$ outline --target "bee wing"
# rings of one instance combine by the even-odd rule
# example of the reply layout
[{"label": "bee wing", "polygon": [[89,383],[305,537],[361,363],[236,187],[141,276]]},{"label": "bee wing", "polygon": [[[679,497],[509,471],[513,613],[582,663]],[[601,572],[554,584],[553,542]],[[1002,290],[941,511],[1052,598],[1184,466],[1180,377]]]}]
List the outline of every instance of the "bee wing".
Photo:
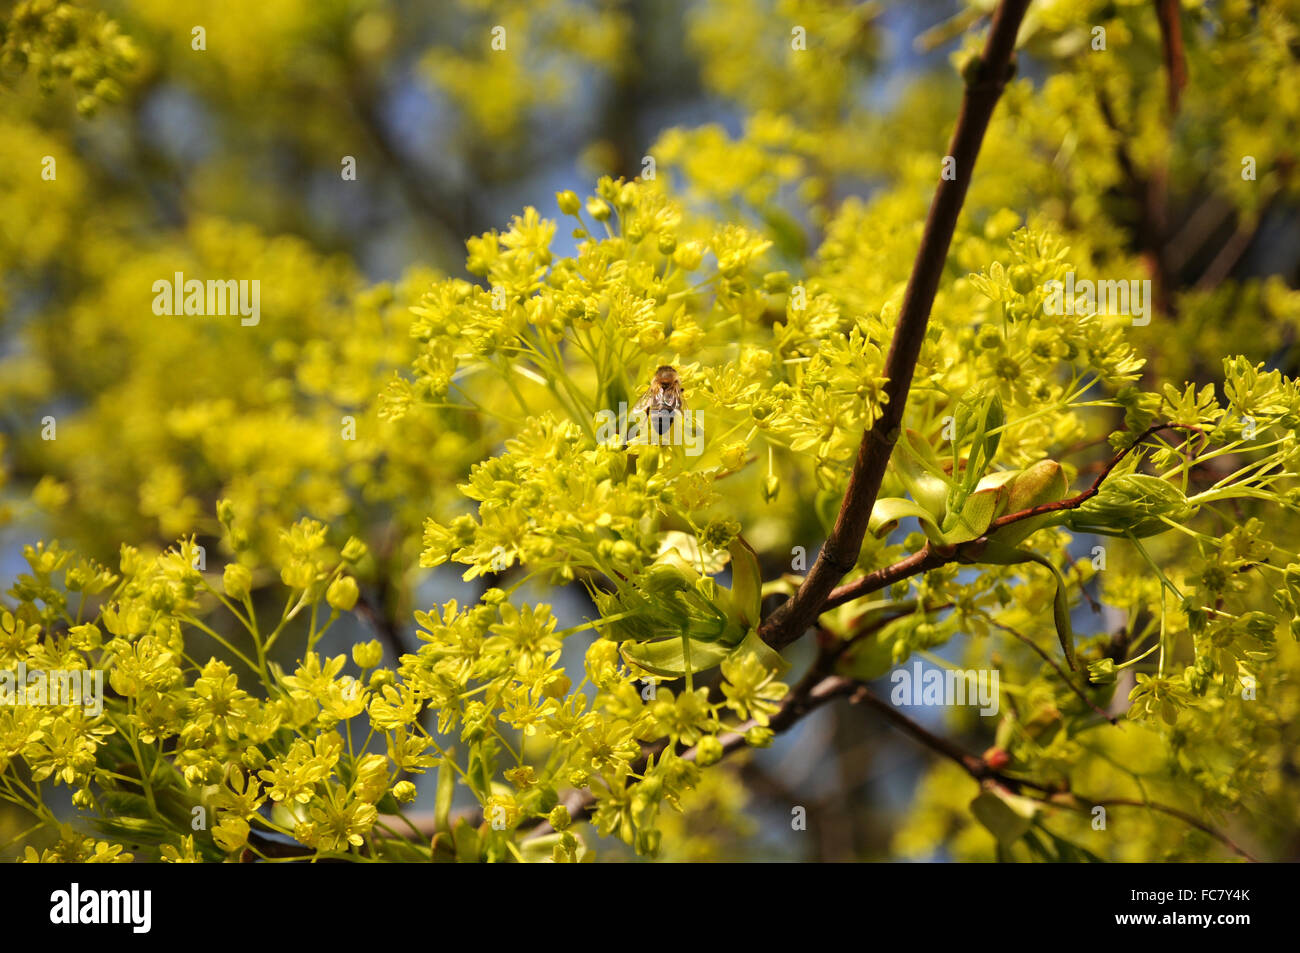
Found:
[{"label": "bee wing", "polygon": [[646,389],[632,409],[632,414],[638,416],[647,412],[653,399],[653,387]]}]

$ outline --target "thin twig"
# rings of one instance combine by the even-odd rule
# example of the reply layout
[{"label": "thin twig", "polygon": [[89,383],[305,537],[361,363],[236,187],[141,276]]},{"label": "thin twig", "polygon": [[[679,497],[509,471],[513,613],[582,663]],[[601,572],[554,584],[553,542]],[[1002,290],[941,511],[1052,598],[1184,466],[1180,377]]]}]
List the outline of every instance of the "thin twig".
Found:
[{"label": "thin twig", "polygon": [[976,562],[991,534],[1005,526],[1033,517],[1077,508],[1095,496],[1108,476],[1136,448],[1154,434],[1166,429],[1182,429],[1203,433],[1199,427],[1165,422],[1149,427],[1124,449],[1116,453],[1103,468],[1090,487],[1072,497],[1059,501],[1043,504],[1001,516],[992,521],[982,537],[960,544],[938,545],[929,542],[920,550],[891,565],[871,572],[831,591],[821,609],[826,611],[884,588],[897,582],[956,561],[963,562]]},{"label": "thin twig", "polygon": [[990,618],[988,620],[991,624],[1013,636],[1030,648],[1052,667],[1058,675],[1083,702],[1113,725],[1118,725],[1118,719],[1109,714],[1094,703],[1049,654],[1027,636],[1013,628]]},{"label": "thin twig", "polygon": [[[836,676],[819,677],[818,666],[814,666],[799,684],[786,695],[777,712],[770,717],[767,727],[778,734],[786,730],[806,715],[833,699],[847,694],[855,689],[856,683],[849,679]],[[574,819],[589,818],[596,805],[596,795],[591,789],[582,789],[573,792],[564,804]],[[745,733],[757,723],[753,719],[717,736],[722,745],[724,757],[746,747]],[[631,772],[639,775],[645,771],[653,758],[661,754],[668,745],[660,743],[654,746],[632,765]],[[527,839],[545,835],[554,829],[544,820],[527,834]],[[697,747],[691,746],[680,755],[684,760],[694,761],[697,755]]]},{"label": "thin twig", "polygon": [[1093,798],[1067,790],[1055,789],[1031,780],[1009,776],[993,769],[984,758],[969,754],[952,742],[933,733],[905,716],[894,707],[870,692],[862,684],[850,699],[855,703],[865,703],[882,713],[895,725],[925,746],[962,766],[973,779],[979,782],[994,781],[1019,794],[1022,788],[1040,792],[1042,796],[1028,795],[1043,803],[1088,813],[1095,806],[1120,806],[1143,807],[1178,819],[1216,839],[1242,857],[1253,862],[1255,858],[1226,835],[1185,811],[1156,802],[1119,798]]},{"label": "thin twig", "polygon": [[1002,0],[995,12],[983,53],[970,72],[948,153],[955,163],[954,178],[939,181],[907,287],[885,368],[884,403],[881,414],[864,435],[834,527],[799,590],[763,623],[759,634],[770,645],[778,649],[800,638],[821,612],[832,589],[856,565],[867,526],[894,445],[899,435],[913,375],[925,338],[929,316],[945,266],[956,223],[965,198],[986,129],[1011,72],[1016,37],[1030,0]]},{"label": "thin twig", "polygon": [[407,651],[400,632],[389,614],[372,604],[363,594],[358,599],[353,611],[365,621],[378,636],[394,659],[394,663],[399,663],[402,657]]}]

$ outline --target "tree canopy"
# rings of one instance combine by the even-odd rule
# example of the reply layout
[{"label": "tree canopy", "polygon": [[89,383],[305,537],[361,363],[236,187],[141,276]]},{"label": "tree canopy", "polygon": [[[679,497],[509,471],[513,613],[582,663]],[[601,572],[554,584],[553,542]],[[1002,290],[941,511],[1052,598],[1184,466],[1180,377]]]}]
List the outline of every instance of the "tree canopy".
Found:
[{"label": "tree canopy", "polygon": [[[1299,384],[1300,5],[1293,0],[1012,0],[917,4],[836,0],[318,0],[228,1],[199,13],[167,0],[2,0],[0,12],[0,857],[36,861],[772,859],[1295,860],[1300,843]],[[53,693],[71,675],[103,689],[99,706]],[[50,674],[24,702],[18,672]]]}]

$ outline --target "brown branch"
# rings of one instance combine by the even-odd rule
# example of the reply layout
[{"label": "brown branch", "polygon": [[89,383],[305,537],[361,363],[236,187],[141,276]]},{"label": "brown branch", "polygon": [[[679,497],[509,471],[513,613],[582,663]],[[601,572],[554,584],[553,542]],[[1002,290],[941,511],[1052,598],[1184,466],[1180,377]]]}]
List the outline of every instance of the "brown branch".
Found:
[{"label": "brown branch", "polygon": [[957,547],[937,547],[927,544],[921,550],[889,566],[874,570],[855,580],[832,590],[821,610],[828,611],[860,597],[883,589],[897,582],[942,566],[954,560],[957,555]]},{"label": "brown branch", "polygon": [[1041,796],[1027,795],[1043,803],[1086,813],[1096,806],[1122,806],[1143,807],[1178,819],[1214,838],[1247,860],[1256,861],[1254,857],[1217,829],[1186,812],[1160,803],[1122,798],[1092,798],[1066,790],[1055,789],[1029,779],[1013,777],[993,769],[984,758],[970,754],[949,740],[935,734],[905,716],[893,706],[867,690],[866,685],[860,685],[851,698],[853,703],[865,703],[882,714],[896,726],[928,748],[960,765],[977,782],[995,782],[1018,794],[1025,788],[1040,792]]},{"label": "brown branch", "polygon": [[472,205],[473,188],[454,192],[440,186],[435,177],[414,166],[385,124],[378,105],[378,93],[362,75],[360,68],[352,66],[348,69],[350,78],[345,88],[346,100],[367,135],[376,154],[381,159],[407,199],[421,214],[414,217],[427,231],[450,261],[457,261],[463,256],[462,238],[478,228],[480,215]]},{"label": "brown branch", "polygon": [[376,633],[387,650],[393,657],[395,664],[399,663],[406,650],[398,625],[388,612],[376,606],[362,594],[358,599],[353,611]]},{"label": "brown branch", "polygon": [[1178,819],[1217,840],[1251,863],[1259,860],[1237,844],[1225,834],[1194,816],[1179,809],[1156,802],[1144,801],[1134,799],[1118,798],[1091,799],[1076,795],[1084,803],[1080,808],[1086,812],[1090,812],[1091,808],[1098,806],[1104,807],[1119,806],[1146,808]]},{"label": "brown branch", "polygon": [[826,611],[884,588],[894,583],[955,561],[972,562],[977,560],[990,535],[1002,527],[1033,517],[1077,508],[1097,494],[1105,480],[1124,458],[1149,437],[1162,430],[1174,428],[1202,432],[1197,426],[1162,423],[1148,428],[1124,449],[1116,453],[1104,467],[1089,488],[1065,500],[1042,504],[1002,516],[992,521],[983,536],[964,543],[944,546],[928,543],[919,551],[889,566],[878,569],[832,590],[820,610]]},{"label": "brown branch", "polygon": [[1196,253],[1202,249],[1208,240],[1230,222],[1237,212],[1233,205],[1217,195],[1211,195],[1189,215],[1166,245],[1166,259],[1171,274],[1177,274],[1184,268]]},{"label": "brown branch", "polygon": [[1118,725],[1118,719],[1097,706],[1048,653],[1027,636],[1012,627],[988,617],[988,622],[997,628],[1008,633],[1026,645],[1042,658],[1058,675],[1067,686],[1089,707],[1104,718],[1112,725]]},{"label": "brown branch", "polygon": [[[775,734],[785,731],[806,715],[835,698],[848,694],[856,688],[856,683],[849,679],[836,676],[823,676],[818,663],[805,676],[798,685],[785,696],[777,712],[770,717],[767,725]],[[574,791],[565,804],[574,819],[589,818],[596,805],[596,795],[590,788]],[[723,745],[723,758],[747,746],[743,734],[758,723],[752,719],[739,726],[716,736]],[[660,743],[651,747],[631,768],[632,774],[641,775],[647,768],[651,760],[665,750],[667,743]],[[548,822],[543,821],[526,834],[528,839],[551,833],[553,829]],[[691,746],[680,755],[684,760],[694,761],[697,755],[697,747]]]},{"label": "brown branch", "polygon": [[1151,436],[1165,429],[1182,429],[1204,434],[1202,429],[1195,426],[1167,422],[1150,426],[1124,449],[1117,452],[1105,466],[1089,488],[1078,494],[1065,500],[1043,504],[1010,514],[1006,514],[993,520],[986,532],[985,536],[1004,526],[1025,519],[1044,514],[1074,509],[1096,496],[1105,480],[1113,471],[1130,453]]},{"label": "brown branch", "polygon": [[1232,234],[1216,254],[1196,283],[1195,290],[1209,290],[1215,288],[1228,278],[1238,263],[1256,239],[1264,224],[1264,214],[1260,213],[1253,225],[1240,225]]},{"label": "brown branch", "polygon": [[941,180],[934,195],[885,366],[884,404],[881,414],[862,439],[836,523],[798,592],[774,611],[760,629],[761,638],[778,649],[800,638],[821,612],[832,589],[857,563],[869,516],[879,492],[885,469],[900,431],[911,382],[922,349],[930,313],[945,265],[955,226],[965,198],[986,129],[1006,83],[1012,73],[1016,36],[1030,0],[1002,0],[995,12],[983,53],[967,73],[967,85],[948,152],[955,161],[955,178]]},{"label": "brown branch", "polygon": [[967,753],[954,743],[930,731],[906,716],[895,707],[868,690],[865,684],[858,683],[850,701],[856,704],[865,704],[880,713],[895,726],[925,746],[962,766],[977,781],[994,780],[1014,791],[1027,787],[1046,792],[1053,790],[1030,780],[1017,778],[1006,775],[992,768],[984,758]]},{"label": "brown branch", "polygon": [[[861,681],[829,673],[852,639],[840,644],[824,631],[817,659],[798,684],[788,693],[766,726],[776,733],[783,732],[809,713],[835,698],[849,694],[852,703],[864,703],[880,712],[886,719],[928,747],[961,765],[974,780],[995,782],[1015,792],[1025,789],[1041,792],[1045,804],[1058,797],[1080,798],[1064,789],[1051,787],[1030,779],[1011,776],[992,768],[984,758],[969,754],[954,743],[927,730],[875,695]],[[917,553],[833,591],[824,604],[823,610],[954,560],[973,561],[988,538],[987,533],[976,540],[950,546],[927,546]],[[1134,449],[1161,430],[1175,428],[1201,432],[1199,427],[1169,423],[1152,424],[1109,461],[1088,489],[1069,499],[1009,514],[991,525],[991,529],[1044,513],[1074,508],[1096,495],[1106,478]],[[564,803],[573,819],[589,819],[598,799],[592,789],[575,790]],[[717,736],[722,745],[722,757],[746,747],[745,733],[757,723],[752,719]],[[1179,818],[1214,836],[1244,856],[1250,857],[1222,834],[1175,809],[1152,803],[1149,807]],[[1112,724],[1117,722],[1090,702],[1058,666],[1033,643],[1006,626],[993,623],[1025,641],[1053,666],[1067,684],[1088,704]],[[656,757],[669,747],[666,741],[649,746],[631,768],[632,775],[642,775]],[[527,839],[545,835],[554,829],[544,820],[527,833]],[[692,746],[680,754],[684,760],[693,761],[698,750]],[[1072,802],[1064,806],[1079,809]]]},{"label": "brown branch", "polygon": [[1188,81],[1188,75],[1182,34],[1181,13],[1179,0],[1155,0],[1156,11],[1161,33],[1163,60],[1167,76],[1167,98],[1171,116],[1178,113],[1181,94]]},{"label": "brown branch", "polygon": [[1126,134],[1120,127],[1108,96],[1100,87],[1097,91],[1098,105],[1103,121],[1117,137],[1116,155],[1130,198],[1136,204],[1138,217],[1134,230],[1134,241],[1148,261],[1153,277],[1157,310],[1165,314],[1173,315],[1172,296],[1174,283],[1168,261],[1165,172],[1156,168],[1148,178],[1138,167],[1125,143]]},{"label": "brown branch", "polygon": [[[788,729],[805,716],[833,699],[850,693],[855,687],[853,680],[837,676],[827,676],[813,681],[805,688],[797,687],[789,693],[778,711],[770,717],[767,727],[775,733],[780,733]],[[736,728],[718,735],[718,740],[722,742],[724,756],[745,747],[744,734],[758,723],[751,719]],[[696,747],[691,747],[681,755],[684,760],[693,761],[696,756]]]}]

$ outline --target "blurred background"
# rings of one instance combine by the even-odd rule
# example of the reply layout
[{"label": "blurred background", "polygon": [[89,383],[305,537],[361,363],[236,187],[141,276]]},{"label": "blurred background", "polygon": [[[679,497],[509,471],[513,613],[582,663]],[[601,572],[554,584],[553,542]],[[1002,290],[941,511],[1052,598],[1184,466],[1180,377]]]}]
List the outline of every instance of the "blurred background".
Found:
[{"label": "blurred background", "polygon": [[[381,418],[380,391],[413,357],[408,310],[438,275],[465,275],[465,241],[533,205],[553,218],[557,189],[589,194],[598,176],[672,175],[687,201],[770,230],[795,260],[821,245],[830,216],[846,200],[898,189],[922,216],[961,94],[954,58],[970,46],[992,3],[747,0],[223,0],[221,4],[1,2],[0,91],[0,587],[25,573],[24,545],[53,537],[112,566],[123,542],[163,549],[188,533],[215,546],[215,500],[236,499],[252,546],[274,547],[279,530],[304,514],[365,538],[376,555],[361,620],[335,627],[327,653],[382,632],[388,652],[414,648],[412,610],[482,591],[453,568],[416,567],[423,518],[456,512],[455,482],[482,453],[484,436],[467,416],[413,411],[375,440],[338,450],[338,416],[354,414],[363,430]],[[1044,214],[1140,261],[1192,347],[1160,350],[1150,369],[1175,379],[1210,380],[1230,349],[1294,373],[1300,257],[1293,153],[1300,107],[1292,4],[1186,4],[1188,84],[1173,83],[1155,2],[1035,2],[1019,72],[1035,81],[1036,103],[1012,95],[984,153],[971,205]],[[856,707],[830,706],[718,778],[692,838],[663,837],[697,859],[952,859],[941,794],[920,784],[929,755]],[[174,274],[261,278],[263,334],[242,333],[237,321],[187,322],[160,336],[151,309],[153,281]],[[822,534],[813,513],[781,512],[778,536],[808,541],[810,561]],[[592,614],[582,589],[526,594],[555,602],[562,627]],[[1211,39],[1253,30],[1241,62],[1215,54]],[[789,829],[792,802],[824,819],[812,836]],[[1124,55],[1089,58],[1098,23]],[[989,742],[974,722],[948,726],[977,751]],[[1245,185],[1238,156],[1256,156],[1260,177]],[[806,56],[791,55],[793,30],[806,29]],[[556,254],[571,252],[574,240],[560,231]],[[56,421],[57,440],[41,438],[45,419]]]}]

